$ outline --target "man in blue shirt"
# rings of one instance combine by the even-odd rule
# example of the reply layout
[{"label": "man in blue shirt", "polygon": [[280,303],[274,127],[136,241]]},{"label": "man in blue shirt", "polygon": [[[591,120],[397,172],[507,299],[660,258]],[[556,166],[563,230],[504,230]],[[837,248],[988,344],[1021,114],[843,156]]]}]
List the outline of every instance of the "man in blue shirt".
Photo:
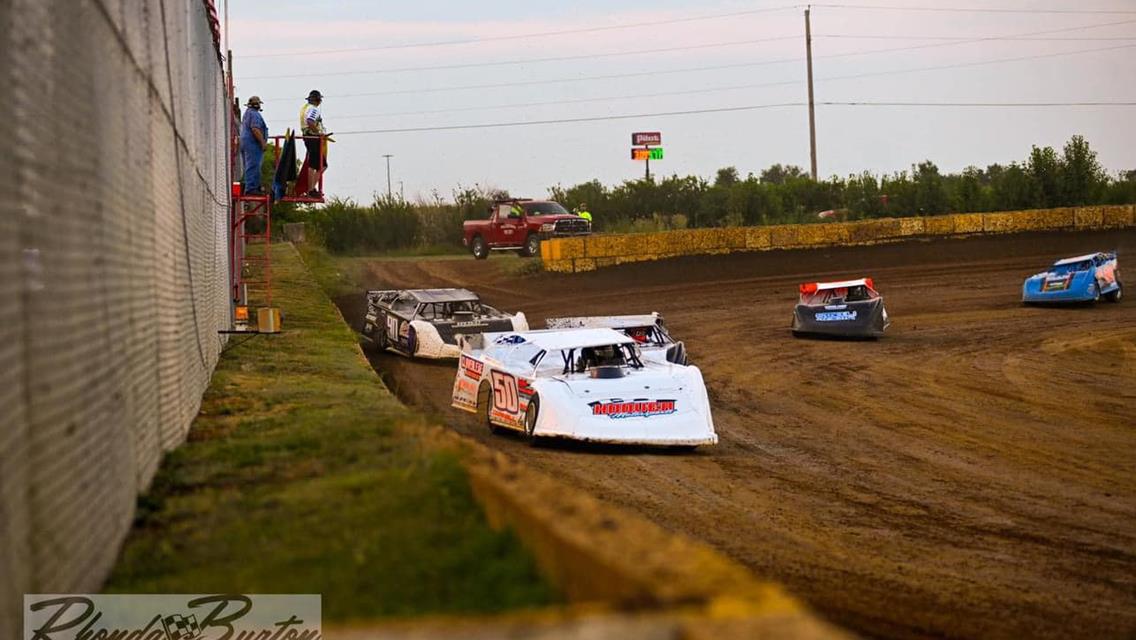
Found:
[{"label": "man in blue shirt", "polygon": [[244,193],[252,195],[260,195],[264,193],[261,183],[260,169],[264,153],[267,147],[267,140],[268,132],[266,124],[260,112],[262,104],[261,99],[257,96],[251,96],[248,101],[241,123],[240,138],[240,148],[244,166]]}]

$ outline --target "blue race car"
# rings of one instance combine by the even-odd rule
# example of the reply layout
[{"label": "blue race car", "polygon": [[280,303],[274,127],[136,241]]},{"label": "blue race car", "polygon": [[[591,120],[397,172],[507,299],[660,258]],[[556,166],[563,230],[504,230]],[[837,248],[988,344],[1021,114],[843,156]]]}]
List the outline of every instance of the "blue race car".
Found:
[{"label": "blue race car", "polygon": [[1111,302],[1119,302],[1123,296],[1116,253],[1100,252],[1059,260],[1045,272],[1036,274],[1026,279],[1022,289],[1022,301],[1027,304],[1042,303],[1062,303],[1095,302],[1102,297]]}]

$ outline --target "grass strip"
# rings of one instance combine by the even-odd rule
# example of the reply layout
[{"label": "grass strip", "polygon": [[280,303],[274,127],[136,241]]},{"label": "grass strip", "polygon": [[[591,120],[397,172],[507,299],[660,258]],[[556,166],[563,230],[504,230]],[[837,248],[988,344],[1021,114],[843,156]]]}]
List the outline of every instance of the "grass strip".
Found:
[{"label": "grass strip", "polygon": [[489,613],[545,605],[558,599],[511,533],[492,530],[471,495],[467,476],[455,455],[431,450],[397,424],[417,419],[387,391],[358,351],[355,337],[290,245],[273,245],[274,297],[286,316],[282,335],[232,338],[220,361],[186,443],[166,456],[149,492],[139,499],[136,521],[105,590],[122,593],[322,593],[324,619],[335,621],[445,613]]}]

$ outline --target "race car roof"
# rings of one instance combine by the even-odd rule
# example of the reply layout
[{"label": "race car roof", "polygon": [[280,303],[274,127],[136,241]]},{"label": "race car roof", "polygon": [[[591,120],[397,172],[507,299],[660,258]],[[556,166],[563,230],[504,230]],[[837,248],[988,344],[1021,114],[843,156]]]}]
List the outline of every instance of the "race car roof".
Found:
[{"label": "race car roof", "polygon": [[468,290],[457,288],[444,288],[440,289],[425,289],[407,290],[407,293],[420,302],[427,303],[452,302],[465,301],[478,301],[480,296]]},{"label": "race car roof", "polygon": [[1059,260],[1054,263],[1054,266],[1058,266],[1090,260],[1099,255],[1098,252],[1081,256],[1068,258]]},{"label": "race car roof", "polygon": [[624,334],[609,328],[588,328],[586,329],[571,329],[539,330],[505,335],[515,335],[536,346],[547,351],[552,351],[619,344],[630,344],[636,341]]},{"label": "race car roof", "polygon": [[560,329],[578,327],[624,329],[638,327],[648,327],[656,324],[659,318],[657,312],[650,314],[607,316],[573,317],[549,318],[545,320],[548,327]]}]

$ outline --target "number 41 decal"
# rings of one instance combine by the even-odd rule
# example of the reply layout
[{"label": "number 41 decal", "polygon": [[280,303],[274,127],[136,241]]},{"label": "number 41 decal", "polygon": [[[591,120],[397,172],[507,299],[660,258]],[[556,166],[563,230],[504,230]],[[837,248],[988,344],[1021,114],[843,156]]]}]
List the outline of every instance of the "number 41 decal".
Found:
[{"label": "number 41 decal", "polygon": [[499,410],[512,414],[518,413],[519,409],[519,400],[515,376],[495,370],[491,372],[494,400],[494,407]]}]

